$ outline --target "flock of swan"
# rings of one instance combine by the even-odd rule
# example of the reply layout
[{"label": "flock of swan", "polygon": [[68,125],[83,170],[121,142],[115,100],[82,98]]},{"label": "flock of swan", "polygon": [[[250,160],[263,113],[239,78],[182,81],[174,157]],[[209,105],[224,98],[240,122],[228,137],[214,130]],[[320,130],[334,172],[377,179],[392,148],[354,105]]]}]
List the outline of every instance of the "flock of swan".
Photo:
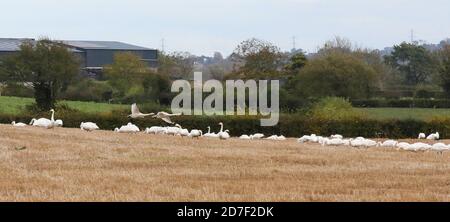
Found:
[{"label": "flock of swan", "polygon": [[[382,147],[416,152],[421,151],[435,151],[441,154],[445,151],[450,151],[450,146],[443,143],[436,143],[432,145],[426,143],[418,142],[412,144],[389,139],[383,142],[379,142],[361,137],[347,139],[338,134],[327,137],[318,136],[314,134],[310,135],[305,135],[297,140],[300,143],[317,143],[323,146],[347,146],[359,148]],[[220,130],[216,133],[211,131],[211,127],[207,126],[207,133],[203,134],[203,130],[195,129],[189,130],[183,127],[179,124],[174,123],[170,117],[179,116],[182,114],[172,114],[165,112],[151,113],[145,114],[140,112],[136,104],[131,104],[131,114],[127,116],[133,119],[142,118],[149,116],[159,119],[174,126],[153,126],[145,129],[144,133],[149,134],[169,135],[194,138],[198,138],[202,137],[209,138],[217,138],[223,140],[231,138],[229,129],[224,130],[224,124],[220,121]],[[32,119],[29,125],[33,126],[42,127],[47,129],[63,126],[63,120],[54,120],[55,111],[51,108],[51,119],[42,118],[36,119]],[[267,137],[261,133],[256,133],[249,135],[243,134],[237,139],[246,140],[266,140],[283,141],[287,139],[282,135],[274,135]],[[113,129],[115,132],[124,133],[136,133],[140,132],[139,127],[132,123]],[[92,131],[101,129],[94,122],[81,122],[80,129],[86,131]],[[439,140],[440,136],[438,132],[426,136],[423,132],[419,134],[418,139],[425,139],[434,141]],[[12,125],[16,127],[24,127],[28,124],[12,121]]]},{"label": "flock of swan", "polygon": [[[327,137],[318,136],[314,134],[310,135],[305,135],[297,140],[300,143],[317,143],[323,146],[348,146],[358,148],[382,147],[387,148],[394,148],[398,150],[413,151],[413,152],[426,151],[433,151],[437,152],[441,154],[445,151],[450,151],[450,144],[447,145],[443,143],[435,143],[431,145],[427,143],[419,142],[413,143],[401,142],[394,140],[389,139],[382,142],[378,142],[374,140],[368,139],[361,137],[345,139],[343,136],[338,134]],[[434,141],[439,140],[439,133],[438,132],[428,135],[427,137],[424,133],[420,133],[418,139],[424,139]]]}]

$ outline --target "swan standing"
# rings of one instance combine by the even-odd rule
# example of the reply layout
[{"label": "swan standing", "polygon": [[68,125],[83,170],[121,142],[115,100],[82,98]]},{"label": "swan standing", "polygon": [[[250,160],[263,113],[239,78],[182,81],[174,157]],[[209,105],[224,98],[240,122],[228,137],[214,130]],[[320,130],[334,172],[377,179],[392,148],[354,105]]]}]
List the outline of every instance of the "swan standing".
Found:
[{"label": "swan standing", "polygon": [[208,128],[208,133],[207,133],[203,135],[204,137],[215,138],[219,138],[219,137],[218,133],[210,132],[211,127],[210,126],[206,127]]},{"label": "swan standing", "polygon": [[439,143],[437,143],[433,145],[430,149],[432,151],[438,152],[437,153],[442,155],[444,151],[448,151],[449,150],[449,146],[445,145],[447,144]]},{"label": "swan standing", "polygon": [[53,128],[55,123],[54,116],[55,111],[52,109],[49,111],[52,113],[51,118],[50,120],[46,118],[35,119],[33,118],[30,123],[30,125],[40,127],[46,128],[48,129]]},{"label": "swan standing", "polygon": [[218,134],[218,137],[223,140],[229,139],[230,138],[229,131],[230,130],[227,130],[223,131],[223,123],[221,122],[218,124],[221,126],[220,130]]}]

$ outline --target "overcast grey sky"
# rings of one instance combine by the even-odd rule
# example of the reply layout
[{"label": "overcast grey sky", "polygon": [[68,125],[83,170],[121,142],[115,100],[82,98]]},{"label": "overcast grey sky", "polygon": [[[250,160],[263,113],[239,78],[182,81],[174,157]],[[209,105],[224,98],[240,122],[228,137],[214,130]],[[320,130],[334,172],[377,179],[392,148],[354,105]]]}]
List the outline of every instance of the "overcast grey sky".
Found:
[{"label": "overcast grey sky", "polygon": [[292,37],[296,36],[297,47],[312,52],[325,41],[336,36],[346,37],[359,45],[371,48],[381,48],[409,40],[410,32],[414,28],[416,38],[436,43],[450,35],[450,0],[378,0],[374,1],[342,0],[194,0],[187,1],[177,0],[146,1],[142,0],[74,0],[70,1],[42,0],[36,1],[15,0],[1,2],[0,25],[0,37],[32,37],[47,36],[53,39],[82,40],[116,40],[153,48],[161,49],[161,39],[165,38],[166,51],[188,51],[195,54],[211,55],[216,50],[228,56],[239,42],[252,36],[272,42],[284,50],[292,49]]}]

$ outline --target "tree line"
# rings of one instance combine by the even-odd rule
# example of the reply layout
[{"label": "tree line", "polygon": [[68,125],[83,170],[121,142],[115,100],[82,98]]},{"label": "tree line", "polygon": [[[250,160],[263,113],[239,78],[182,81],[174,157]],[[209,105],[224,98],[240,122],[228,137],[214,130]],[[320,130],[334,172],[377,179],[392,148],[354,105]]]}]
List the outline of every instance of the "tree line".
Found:
[{"label": "tree line", "polygon": [[267,41],[253,38],[241,42],[227,58],[216,52],[212,58],[194,56],[187,52],[158,53],[158,69],[151,69],[133,53],[119,53],[115,55],[113,64],[104,67],[104,74],[99,80],[80,75],[80,60],[62,44],[44,38],[34,43],[26,42],[21,45],[18,53],[1,59],[0,66],[0,86],[4,92],[8,92],[13,95],[28,89],[36,101],[37,106],[41,109],[48,109],[55,106],[57,99],[104,101],[120,103],[142,102],[169,105],[173,95],[170,91],[171,81],[178,79],[190,79],[195,71],[202,71],[207,77],[221,80],[232,79],[279,79],[282,83],[280,102],[283,107],[294,110],[305,105],[306,101],[328,97],[341,97],[352,100],[386,96],[397,97],[405,96],[404,92],[410,92],[409,96],[420,97],[433,97],[438,96],[450,98],[450,45],[445,45],[439,50],[433,52],[418,44],[404,42],[394,46],[391,54],[383,56],[379,50],[373,50],[356,46],[346,39],[337,37],[325,43],[314,54],[306,54],[301,50],[283,52],[275,45]]}]

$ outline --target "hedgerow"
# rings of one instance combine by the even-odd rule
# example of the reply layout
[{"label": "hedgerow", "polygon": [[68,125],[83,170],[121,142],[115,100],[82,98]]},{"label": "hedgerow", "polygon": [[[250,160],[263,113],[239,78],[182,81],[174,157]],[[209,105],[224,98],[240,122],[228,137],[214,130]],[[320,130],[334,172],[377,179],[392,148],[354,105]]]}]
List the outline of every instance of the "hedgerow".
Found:
[{"label": "hedgerow", "polygon": [[[438,131],[443,138],[450,137],[450,119],[444,118],[427,121],[411,119],[401,120],[379,120],[363,118],[356,118],[336,120],[328,119],[311,118],[305,115],[295,114],[281,114],[278,125],[271,127],[264,127],[260,126],[260,116],[185,116],[175,117],[174,120],[185,128],[192,129],[200,129],[206,132],[207,126],[211,126],[213,132],[219,132],[219,122],[223,122],[226,129],[230,130],[231,135],[238,136],[242,134],[263,133],[266,135],[281,134],[288,137],[299,137],[306,134],[329,135],[338,133],[348,137],[362,136],[372,138],[415,138],[419,132],[429,133]],[[132,122],[139,126],[143,130],[145,127],[166,125],[160,119],[148,118],[136,120],[131,120],[127,118],[127,113],[123,111],[95,114],[67,111],[69,112],[57,112],[55,119],[62,119],[64,122],[64,127],[78,128],[81,122],[85,122],[89,121],[97,123],[101,129],[108,130],[112,130],[116,127]],[[0,123],[10,124],[13,121],[19,121],[27,123],[33,118],[38,117],[50,117],[49,113],[39,115],[23,114],[0,114]]]}]

